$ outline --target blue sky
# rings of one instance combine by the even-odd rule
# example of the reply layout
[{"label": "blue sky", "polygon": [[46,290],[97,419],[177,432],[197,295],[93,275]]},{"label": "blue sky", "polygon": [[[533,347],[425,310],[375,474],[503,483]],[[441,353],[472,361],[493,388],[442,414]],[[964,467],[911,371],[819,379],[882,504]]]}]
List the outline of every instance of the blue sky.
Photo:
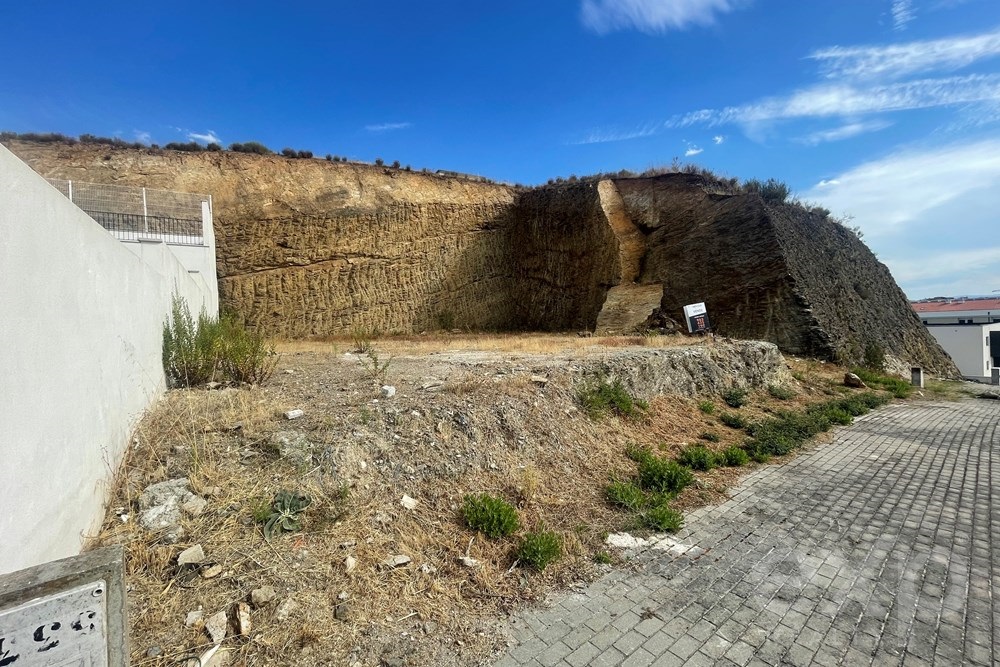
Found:
[{"label": "blue sky", "polygon": [[326,153],[482,174],[504,181],[536,184],[553,177],[665,164],[678,157],[730,176],[784,179],[799,196],[849,216],[910,297],[1000,291],[1000,3],[995,0],[543,0],[481,3],[446,0],[362,2],[177,2],[7,3],[0,11],[5,34],[0,46],[0,129],[110,135],[162,144],[172,141],[261,141],[277,151],[286,146]]}]

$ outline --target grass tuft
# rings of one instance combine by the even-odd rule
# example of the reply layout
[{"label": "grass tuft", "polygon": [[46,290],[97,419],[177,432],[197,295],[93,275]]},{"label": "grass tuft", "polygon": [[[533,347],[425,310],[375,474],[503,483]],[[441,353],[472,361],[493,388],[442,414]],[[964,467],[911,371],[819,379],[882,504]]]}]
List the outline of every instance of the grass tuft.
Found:
[{"label": "grass tuft", "polygon": [[700,445],[694,445],[683,448],[678,458],[678,463],[694,470],[707,471],[717,467],[717,462],[716,455],[711,451],[705,447]]},{"label": "grass tuft", "polygon": [[638,417],[648,409],[648,403],[640,399],[633,398],[619,378],[609,382],[602,379],[598,379],[581,387],[577,393],[577,397],[585,412],[593,419],[599,419],[608,413],[627,418]]},{"label": "grass tuft", "polygon": [[562,540],[555,532],[540,530],[527,533],[523,538],[515,554],[516,559],[521,563],[541,572],[551,563],[559,559],[562,554]]},{"label": "grass tuft", "polygon": [[736,409],[740,408],[747,404],[748,400],[748,391],[742,388],[733,386],[722,394],[723,401],[730,407]]},{"label": "grass tuft", "polygon": [[516,509],[505,501],[488,494],[466,495],[461,512],[466,524],[474,530],[481,532],[491,539],[496,539],[511,535],[519,529],[520,523]]},{"label": "grass tuft", "polygon": [[722,413],[720,416],[720,421],[726,426],[735,429],[742,429],[746,427],[748,422],[743,416],[735,413]]}]

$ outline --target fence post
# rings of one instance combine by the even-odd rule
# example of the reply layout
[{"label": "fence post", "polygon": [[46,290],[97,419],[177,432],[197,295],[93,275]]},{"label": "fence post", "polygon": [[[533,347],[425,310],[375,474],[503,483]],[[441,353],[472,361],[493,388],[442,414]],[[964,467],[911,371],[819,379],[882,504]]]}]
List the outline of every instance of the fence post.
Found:
[{"label": "fence post", "polygon": [[149,233],[148,222],[147,199],[146,192],[146,188],[143,186],[142,191],[143,207],[144,225],[144,229],[145,233]]},{"label": "fence post", "polygon": [[68,180],[68,196],[70,201],[73,202],[73,191],[72,180]]}]

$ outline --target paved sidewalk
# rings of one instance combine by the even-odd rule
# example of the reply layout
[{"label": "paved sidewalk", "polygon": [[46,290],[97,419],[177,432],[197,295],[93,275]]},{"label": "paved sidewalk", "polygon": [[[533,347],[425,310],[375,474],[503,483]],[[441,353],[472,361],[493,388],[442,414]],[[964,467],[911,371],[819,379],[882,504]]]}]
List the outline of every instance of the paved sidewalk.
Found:
[{"label": "paved sidewalk", "polygon": [[840,430],[832,443],[816,447],[785,465],[763,467],[744,480],[727,503],[690,513],[677,541],[699,547],[683,554],[655,549],[641,553],[639,572],[614,571],[580,593],[569,595],[550,608],[527,612],[513,619],[511,632],[517,641],[497,667],[609,665],[994,665],[1000,660],[1000,562],[1000,490],[1000,445],[1000,401],[977,401],[894,405],[857,420],[854,425]]}]

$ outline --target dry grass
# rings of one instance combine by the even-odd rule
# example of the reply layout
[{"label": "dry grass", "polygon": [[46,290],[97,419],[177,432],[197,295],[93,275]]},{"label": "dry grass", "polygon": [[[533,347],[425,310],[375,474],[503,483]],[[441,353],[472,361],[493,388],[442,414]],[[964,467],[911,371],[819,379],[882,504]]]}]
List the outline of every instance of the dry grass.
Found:
[{"label": "dry grass", "polygon": [[[378,337],[375,341],[379,349],[387,354],[395,356],[407,355],[420,356],[444,352],[471,351],[535,354],[580,353],[605,351],[609,348],[626,347],[640,347],[659,348],[703,344],[705,339],[688,336],[601,336],[583,337],[573,334],[459,334],[434,333],[422,335]],[[275,346],[280,353],[308,352],[340,354],[354,351],[356,347],[353,337],[330,337],[318,340],[278,341]]]},{"label": "dry grass", "polygon": [[[267,388],[172,392],[144,421],[120,477],[99,542],[125,544],[134,665],[166,665],[210,647],[202,627],[184,628],[185,614],[202,607],[206,617],[246,598],[251,590],[269,584],[279,592],[275,604],[253,611],[254,631],[249,638],[227,639],[224,646],[238,665],[378,664],[381,657],[404,650],[410,664],[465,665],[480,662],[503,643],[493,620],[556,589],[599,573],[592,561],[607,532],[620,529],[629,518],[605,503],[603,489],[609,478],[634,475],[635,465],[623,452],[634,443],[671,457],[705,431],[719,433],[721,441],[705,445],[718,450],[741,441],[741,435],[698,409],[696,399],[659,396],[641,420],[589,420],[577,408],[570,374],[554,374],[544,387],[532,382],[530,367],[513,373],[486,362],[467,367],[434,354],[393,364],[388,373],[400,392],[392,400],[378,400],[361,367],[325,342],[285,346],[281,368]],[[542,526],[561,535],[567,556],[539,575],[512,566],[517,539],[490,541],[464,527],[457,511],[465,494],[486,491],[516,504],[524,530]],[[187,476],[193,491],[210,496],[208,511],[183,523],[188,536],[183,544],[161,545],[132,518],[123,523],[116,507],[135,516],[137,496],[150,483]],[[553,336],[493,337],[380,341],[379,352],[410,356],[429,349],[541,351],[602,349],[598,339]],[[297,489],[313,497],[300,532],[265,541],[252,511],[280,489]],[[760,390],[741,411],[754,419],[776,410],[829,398],[830,381],[844,370],[792,360],[810,377],[795,384],[796,398],[780,402]],[[746,469],[718,469],[697,475],[699,483],[677,499],[680,509],[718,500]],[[316,444],[312,465],[300,467],[278,456],[270,442],[275,431],[300,431]],[[176,570],[176,554],[196,542],[202,544],[210,562],[222,565],[222,575],[211,579]],[[420,392],[423,379],[440,372],[442,362],[451,369],[439,392]],[[333,613],[341,592],[349,594],[350,617],[339,621]],[[397,553],[413,559],[407,567],[388,569],[382,561]],[[295,406],[304,409],[307,416],[289,423],[280,413]],[[420,501],[412,512],[399,505],[404,493]],[[275,618],[278,605],[295,603],[285,620]],[[144,657],[151,645],[163,649],[162,657]],[[481,563],[470,569],[458,560],[466,555]],[[663,345],[673,340],[642,339],[639,344]],[[349,555],[358,563],[350,573],[344,565]],[[633,345],[633,339],[616,339],[612,345]]]}]

